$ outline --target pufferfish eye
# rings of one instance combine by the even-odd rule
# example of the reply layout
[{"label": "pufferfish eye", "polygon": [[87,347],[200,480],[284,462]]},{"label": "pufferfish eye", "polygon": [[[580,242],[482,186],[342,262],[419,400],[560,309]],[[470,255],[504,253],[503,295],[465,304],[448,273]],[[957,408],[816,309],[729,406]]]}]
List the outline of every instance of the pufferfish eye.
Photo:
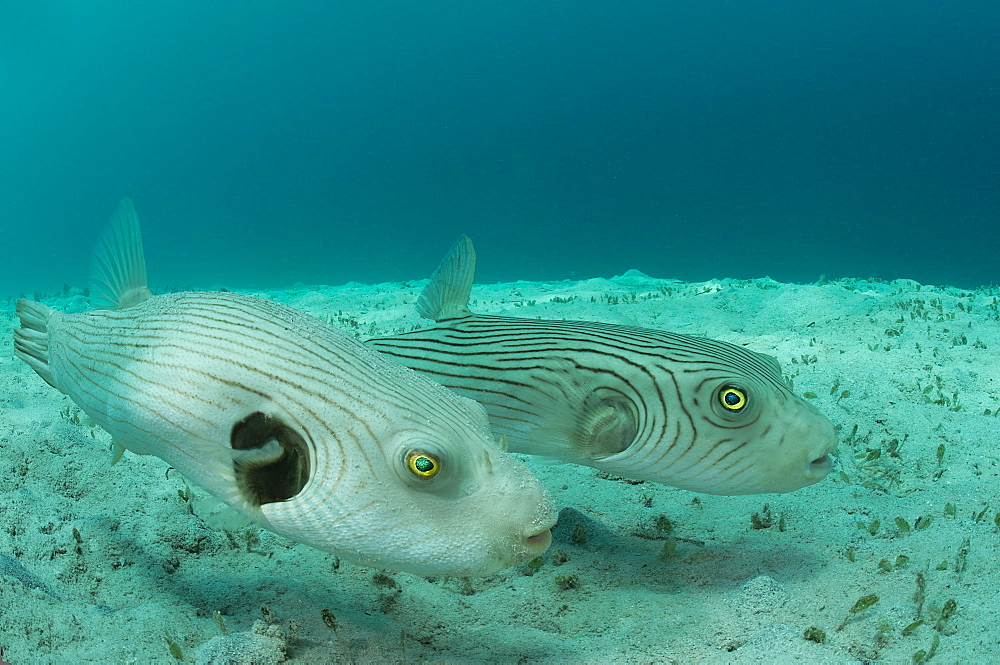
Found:
[{"label": "pufferfish eye", "polygon": [[744,409],[748,402],[747,392],[735,386],[730,385],[722,388],[719,393],[719,400],[724,409],[730,412],[736,413]]},{"label": "pufferfish eye", "polygon": [[406,463],[409,470],[417,477],[427,479],[432,478],[438,474],[440,470],[440,461],[436,456],[430,453],[422,451],[415,450],[407,453],[406,458]]}]

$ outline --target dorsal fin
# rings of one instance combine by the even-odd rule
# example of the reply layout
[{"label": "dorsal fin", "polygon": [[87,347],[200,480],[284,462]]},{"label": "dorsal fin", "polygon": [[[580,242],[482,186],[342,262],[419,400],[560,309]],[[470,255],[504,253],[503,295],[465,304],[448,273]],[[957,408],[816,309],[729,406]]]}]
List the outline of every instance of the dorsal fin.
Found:
[{"label": "dorsal fin", "polygon": [[92,303],[98,308],[109,309],[123,309],[140,303],[153,296],[147,285],[147,276],[139,222],[131,199],[123,198],[97,244],[92,257],[90,274]]},{"label": "dorsal fin", "polygon": [[437,321],[462,317],[471,315],[467,307],[475,273],[476,259],[475,249],[469,236],[462,235],[453,245],[432,276],[417,302],[417,310],[421,316]]}]

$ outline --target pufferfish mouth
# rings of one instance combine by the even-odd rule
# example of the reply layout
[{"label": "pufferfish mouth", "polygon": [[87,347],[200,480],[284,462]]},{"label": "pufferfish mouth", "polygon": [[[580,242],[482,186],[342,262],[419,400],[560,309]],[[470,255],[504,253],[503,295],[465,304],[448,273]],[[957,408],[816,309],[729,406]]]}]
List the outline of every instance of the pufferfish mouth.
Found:
[{"label": "pufferfish mouth", "polygon": [[828,454],[824,454],[824,455],[809,462],[807,472],[810,477],[823,478],[831,472],[833,467],[833,458]]},{"label": "pufferfish mouth", "polygon": [[522,563],[542,554],[550,545],[552,541],[551,525],[536,528],[524,534],[523,539],[517,546],[510,559],[507,565],[512,565]]},{"label": "pufferfish mouth", "polygon": [[548,527],[529,536],[526,540],[526,544],[529,551],[536,554],[539,554],[545,551],[551,543],[552,537],[550,528]]}]

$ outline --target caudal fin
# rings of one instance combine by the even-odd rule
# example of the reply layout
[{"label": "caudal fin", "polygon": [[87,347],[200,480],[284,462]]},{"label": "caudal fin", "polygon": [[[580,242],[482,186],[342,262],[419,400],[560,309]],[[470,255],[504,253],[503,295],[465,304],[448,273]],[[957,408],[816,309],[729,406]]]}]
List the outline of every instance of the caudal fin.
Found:
[{"label": "caudal fin", "polygon": [[123,309],[140,303],[152,296],[147,284],[146,268],[140,228],[136,212],[130,199],[123,198],[94,250],[90,272],[92,303],[99,309]]},{"label": "caudal fin", "polygon": [[467,307],[475,273],[476,261],[475,250],[470,237],[463,235],[452,247],[432,276],[417,302],[417,310],[421,316],[437,321],[468,316],[470,313]]},{"label": "caudal fin", "polygon": [[55,310],[37,302],[25,299],[19,299],[16,303],[15,311],[20,320],[20,327],[14,331],[14,347],[15,355],[31,367],[42,378],[53,387],[59,389],[54,380],[49,367],[49,342],[48,323]]}]

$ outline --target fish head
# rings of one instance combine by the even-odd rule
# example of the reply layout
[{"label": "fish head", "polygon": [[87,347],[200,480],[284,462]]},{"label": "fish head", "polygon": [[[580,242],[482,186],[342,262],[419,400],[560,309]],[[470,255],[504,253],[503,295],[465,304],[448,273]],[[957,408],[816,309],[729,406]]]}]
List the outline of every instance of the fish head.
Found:
[{"label": "fish head", "polygon": [[682,362],[650,366],[642,373],[646,383],[611,394],[597,394],[601,407],[589,409],[588,439],[600,443],[593,465],[624,476],[649,480],[708,494],[731,495],[787,492],[821,481],[832,469],[831,453],[837,445],[836,431],[829,420],[805,400],[794,394],[783,378],[775,358],[723,342],[699,339],[696,352],[689,351]]},{"label": "fish head", "polygon": [[548,548],[556,518],[555,507],[544,487],[520,460],[503,450],[492,440],[485,418],[472,429],[441,431],[436,436],[428,435],[428,428],[405,430],[397,434],[385,460],[395,476],[397,499],[390,508],[396,520],[409,532],[399,550],[422,567],[421,574],[429,575],[484,576],[540,555]]},{"label": "fish head", "polygon": [[310,461],[307,475],[295,494],[259,507],[269,529],[363,565],[430,576],[484,576],[537,556],[548,548],[556,515],[555,507],[541,483],[520,460],[500,448],[491,436],[484,409],[478,404],[449,392],[439,396],[438,418],[412,413],[378,422],[372,420],[348,433],[307,436]]},{"label": "fish head", "polygon": [[701,371],[679,379],[688,385],[679,391],[686,419],[678,430],[688,430],[689,448],[674,463],[678,479],[672,484],[699,492],[727,495],[788,492],[819,482],[829,474],[833,465],[831,455],[837,444],[837,433],[831,421],[805,400],[793,393],[783,379],[776,359],[762,354],[753,354],[760,362],[729,365],[716,363]]}]

